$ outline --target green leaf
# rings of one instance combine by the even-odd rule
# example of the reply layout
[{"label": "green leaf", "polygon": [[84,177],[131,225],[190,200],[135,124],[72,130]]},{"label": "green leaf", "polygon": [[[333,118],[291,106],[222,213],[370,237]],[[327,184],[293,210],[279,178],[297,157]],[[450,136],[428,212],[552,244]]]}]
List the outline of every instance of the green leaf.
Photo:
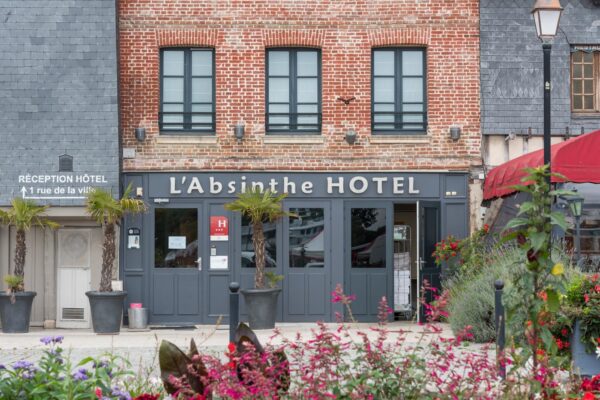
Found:
[{"label": "green leaf", "polygon": [[540,335],[548,352],[554,354],[558,351],[557,346],[553,336],[552,332],[545,327],[541,327],[541,330]]},{"label": "green leaf", "polygon": [[520,206],[518,214],[516,215],[522,215],[520,214],[526,213],[532,210],[535,206],[536,205],[532,202],[525,202]]},{"label": "green leaf", "polygon": [[547,299],[547,306],[549,311],[554,313],[558,311],[560,307],[560,303],[559,296],[555,289],[546,289]]},{"label": "green leaf", "polygon": [[544,232],[531,232],[529,233],[529,237],[531,244],[531,245],[534,250],[534,251],[538,251],[547,243],[549,239],[549,235]]},{"label": "green leaf", "polygon": [[552,212],[550,215],[551,220],[552,224],[560,227],[561,229],[566,230],[567,226],[565,216],[563,213],[559,212]]},{"label": "green leaf", "polygon": [[504,230],[510,229],[523,226],[527,224],[528,223],[527,219],[523,218],[514,218],[508,222],[504,228]]}]

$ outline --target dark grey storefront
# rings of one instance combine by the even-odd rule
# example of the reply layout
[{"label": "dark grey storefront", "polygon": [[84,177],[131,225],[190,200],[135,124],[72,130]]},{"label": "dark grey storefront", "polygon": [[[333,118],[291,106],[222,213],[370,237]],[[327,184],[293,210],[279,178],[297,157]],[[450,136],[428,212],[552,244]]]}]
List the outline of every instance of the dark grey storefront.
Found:
[{"label": "dark grey storefront", "polygon": [[[267,249],[267,268],[284,276],[278,314],[279,321],[335,321],[335,313],[342,311],[339,305],[331,303],[331,293],[339,282],[348,294],[354,294],[353,313],[361,321],[376,319],[378,302],[385,295],[391,304],[399,299],[396,267],[400,261],[404,263],[407,289],[399,295],[416,308],[419,279],[426,278],[435,285],[439,280],[439,274],[432,262],[431,255],[435,242],[449,233],[461,238],[468,234],[468,177],[467,173],[367,172],[338,173],[332,172],[208,172],[203,173],[151,173],[125,174],[125,185],[130,184],[149,206],[147,214],[126,218],[123,229],[121,271],[128,294],[127,302],[143,303],[150,311],[150,323],[157,325],[182,324],[211,324],[228,315],[228,282],[239,281],[243,287],[252,287],[254,271],[251,228],[239,215],[225,211],[223,205],[234,198],[237,193],[253,186],[289,193],[283,206],[298,215],[266,225]],[[405,247],[402,254],[396,250],[401,241]]]}]

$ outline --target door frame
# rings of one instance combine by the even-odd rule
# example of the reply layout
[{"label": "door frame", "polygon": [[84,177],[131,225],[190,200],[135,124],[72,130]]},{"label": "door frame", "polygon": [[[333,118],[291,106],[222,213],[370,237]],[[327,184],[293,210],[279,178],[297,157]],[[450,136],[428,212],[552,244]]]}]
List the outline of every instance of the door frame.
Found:
[{"label": "door frame", "polygon": [[417,205],[417,214],[418,240],[417,245],[418,252],[417,256],[418,268],[417,267],[418,275],[417,287],[418,291],[418,298],[417,321],[421,323],[424,316],[424,311],[420,300],[422,295],[424,299],[429,295],[426,293],[421,293],[422,283],[423,269],[428,270],[438,270],[438,268],[427,268],[427,262],[426,257],[432,257],[431,253],[427,254],[425,240],[426,235],[425,222],[426,216],[424,212],[424,208],[431,208],[436,209],[436,224],[435,241],[440,242],[442,233],[441,227],[442,219],[442,205],[440,201],[419,201]]},{"label": "door frame", "polygon": [[[328,295],[332,290],[332,267],[331,214],[331,202],[326,200],[309,200],[305,201],[295,200],[287,200],[283,206],[285,211],[289,211],[292,208],[322,208],[324,211],[324,257],[325,289],[324,300],[326,309],[323,315],[323,321],[327,322],[331,321],[332,316],[331,303]],[[287,322],[314,322],[315,319],[291,318],[287,312],[289,308],[289,284],[288,273],[290,272],[289,259],[290,246],[289,245],[289,236],[290,230],[289,217],[283,217],[281,241],[282,241],[282,253],[280,257],[283,277],[284,276],[282,288],[283,306],[283,319]],[[307,299],[305,298],[305,307],[308,309]],[[305,268],[303,272],[308,273],[309,270]]]},{"label": "door frame", "polygon": [[[393,243],[394,209],[394,200],[378,200],[358,199],[344,202],[344,241],[343,245],[344,251],[344,289],[347,294],[354,294],[347,291],[351,288],[352,257],[351,234],[351,209],[356,208],[382,208],[386,210],[386,291],[385,295],[388,300],[388,304],[393,304]],[[371,322],[377,320],[377,314],[370,314],[367,309],[367,319],[358,322]],[[356,270],[368,272],[374,268],[356,268]]]}]

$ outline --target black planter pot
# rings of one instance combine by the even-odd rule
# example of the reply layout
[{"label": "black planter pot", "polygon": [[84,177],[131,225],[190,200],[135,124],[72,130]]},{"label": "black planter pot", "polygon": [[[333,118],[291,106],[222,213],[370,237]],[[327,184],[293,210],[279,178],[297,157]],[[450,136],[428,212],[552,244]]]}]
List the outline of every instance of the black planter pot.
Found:
[{"label": "black planter pot", "polygon": [[11,295],[6,292],[2,291],[0,293],[0,321],[2,325],[2,332],[7,333],[27,333],[29,330],[30,318],[33,301],[37,293],[32,291],[20,292],[14,294],[15,298],[15,302],[11,304]]},{"label": "black planter pot", "polygon": [[108,292],[88,291],[85,296],[89,297],[93,329],[95,333],[106,334],[118,334],[120,330],[123,312],[123,302],[128,293],[124,291]]},{"label": "black planter pot", "polygon": [[583,376],[594,376],[600,373],[600,359],[598,359],[595,353],[587,353],[585,346],[581,341],[582,334],[580,328],[580,321],[577,319],[571,339],[571,352],[573,363],[573,371],[577,374]]},{"label": "black planter pot", "polygon": [[250,328],[254,330],[261,329],[273,329],[275,326],[278,296],[281,291],[280,287],[272,289],[249,289],[241,290],[248,311]]}]

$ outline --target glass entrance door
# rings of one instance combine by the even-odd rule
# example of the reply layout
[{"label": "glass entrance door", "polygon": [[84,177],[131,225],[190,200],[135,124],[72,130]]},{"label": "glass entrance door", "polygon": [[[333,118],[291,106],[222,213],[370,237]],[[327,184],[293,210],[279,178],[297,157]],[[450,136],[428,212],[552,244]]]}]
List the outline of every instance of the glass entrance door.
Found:
[{"label": "glass entrance door", "polygon": [[375,202],[355,202],[347,204],[345,220],[346,222],[344,243],[345,253],[345,292],[357,296],[352,305],[352,312],[359,321],[377,321],[378,307],[381,297],[386,296],[389,305],[393,306],[393,270],[392,266],[393,246],[393,203]]},{"label": "glass entrance door", "polygon": [[315,321],[331,321],[331,312],[329,295],[331,291],[330,230],[330,211],[328,203],[317,202],[303,203],[287,202],[286,208],[292,215],[283,221],[284,242],[283,247],[284,252],[283,263],[284,267],[283,294],[284,320],[292,322]]},{"label": "glass entrance door", "polygon": [[205,239],[201,233],[199,221],[202,221],[202,209],[195,204],[189,206],[158,208],[154,209],[152,222],[154,242],[153,264],[150,289],[151,308],[150,323],[171,324],[189,324],[202,322],[201,300],[202,296],[202,268],[204,243]]},{"label": "glass entrance door", "polygon": [[[418,289],[422,288],[426,279],[428,287],[441,288],[440,269],[436,266],[434,258],[432,255],[435,249],[435,245],[440,239],[441,234],[440,223],[440,205],[436,202],[420,202],[418,206],[419,212],[419,256],[419,282]],[[433,301],[433,291],[427,289],[424,293],[420,293],[419,297],[423,297],[427,303]],[[423,306],[419,305],[419,321],[423,323],[426,319],[425,310]]]}]

